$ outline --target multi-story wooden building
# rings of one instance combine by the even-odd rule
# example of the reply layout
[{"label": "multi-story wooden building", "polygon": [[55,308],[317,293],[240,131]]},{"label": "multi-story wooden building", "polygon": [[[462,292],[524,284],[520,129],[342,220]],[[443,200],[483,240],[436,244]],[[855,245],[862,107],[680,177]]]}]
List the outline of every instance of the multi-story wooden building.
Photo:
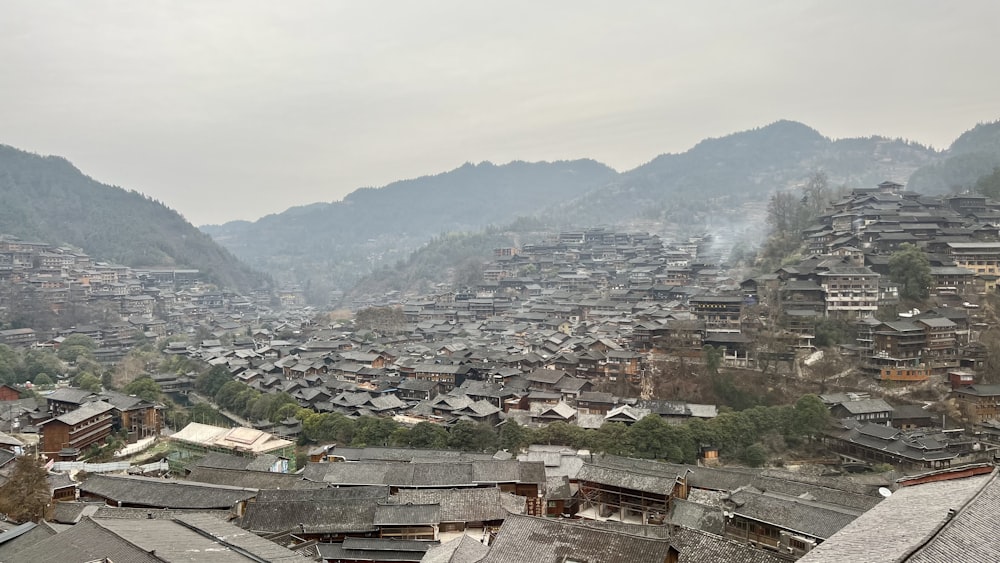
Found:
[{"label": "multi-story wooden building", "polygon": [[1000,385],[976,384],[952,390],[952,395],[956,400],[963,415],[973,424],[980,424],[987,420],[1000,418]]},{"label": "multi-story wooden building", "polygon": [[53,459],[65,461],[75,461],[83,451],[91,445],[100,444],[111,434],[114,408],[111,404],[101,401],[95,401],[86,404],[75,410],[56,417],[42,423],[41,453]]}]

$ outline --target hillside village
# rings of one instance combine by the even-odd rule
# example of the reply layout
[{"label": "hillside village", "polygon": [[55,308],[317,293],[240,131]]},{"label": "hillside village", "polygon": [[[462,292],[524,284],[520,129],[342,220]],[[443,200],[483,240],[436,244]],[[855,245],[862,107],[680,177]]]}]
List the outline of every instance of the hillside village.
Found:
[{"label": "hillside village", "polygon": [[[886,182],[848,193],[802,231],[805,253],[757,276],[721,253],[710,234],[676,240],[606,228],[565,231],[543,243],[496,249],[484,262],[481,282],[473,287],[445,287],[428,295],[389,294],[352,303],[354,318],[346,321],[302,307],[298,291],[244,296],[212,288],[192,270],[137,270],[95,262],[78,251],[0,238],[0,311],[11,316],[30,300],[38,310],[80,316],[80,323],[54,331],[18,327],[0,331],[0,342],[16,350],[54,350],[75,334],[95,341],[94,358],[109,365],[154,341],[162,357],[185,359],[188,372],[145,371],[165,399],[221,406],[230,428],[192,421],[170,428],[163,403],[111,389],[80,389],[62,378],[49,387],[12,379],[0,388],[0,476],[18,483],[23,458],[43,455],[48,487],[41,518],[1,526],[0,561],[57,560],[72,552],[119,561],[175,561],[186,548],[204,555],[223,552],[234,561],[721,561],[744,562],[853,560],[861,546],[891,560],[995,560],[996,546],[976,540],[995,533],[986,518],[998,493],[995,454],[1000,445],[1000,400],[991,303],[1000,274],[1000,204],[976,195],[924,196]],[[547,431],[547,442],[504,448],[413,448],[392,445],[393,430],[418,428]],[[756,464],[745,451],[774,437],[761,419],[759,440],[739,447],[719,431],[729,423],[772,414],[781,418],[789,448],[770,447]],[[308,412],[330,421],[392,421],[378,443],[318,441]],[[893,276],[892,257],[912,247],[926,257],[930,282],[919,305]],[[255,419],[218,392],[223,385],[289,400],[288,416]],[[652,442],[687,431],[692,452],[638,455],[639,432],[656,429]],[[624,437],[635,449],[594,448],[558,439],[565,430]],[[811,403],[824,405],[817,431],[792,432]],[[114,436],[123,436],[117,455],[95,456]],[[734,410],[734,394],[761,401]],[[717,444],[690,436],[719,436]]]}]

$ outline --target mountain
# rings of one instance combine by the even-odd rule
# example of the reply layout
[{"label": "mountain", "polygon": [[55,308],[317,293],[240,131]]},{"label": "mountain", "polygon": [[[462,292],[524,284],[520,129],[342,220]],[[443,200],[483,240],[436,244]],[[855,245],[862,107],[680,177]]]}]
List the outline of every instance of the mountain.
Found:
[{"label": "mountain", "polygon": [[739,208],[744,202],[761,200],[773,191],[803,184],[808,177],[817,172],[825,173],[831,185],[847,185],[851,187],[874,185],[886,179],[904,181],[914,170],[936,158],[934,150],[915,143],[878,137],[831,140],[808,126],[792,121],[779,121],[767,126],[703,141],[684,153],[660,155],[648,163],[622,174],[611,184],[552,210],[581,224],[596,222],[621,223],[637,218],[675,224],[689,223],[699,229],[712,226],[704,223],[731,210],[737,217],[743,213]]},{"label": "mountain", "polygon": [[402,260],[434,236],[457,231],[478,231],[492,224],[506,224],[519,217],[532,215],[558,202],[572,199],[590,190],[605,185],[618,174],[614,170],[593,160],[530,163],[517,161],[502,165],[489,163],[467,164],[445,173],[392,183],[382,188],[364,188],[354,191],[341,201],[296,207],[251,223],[243,221],[201,227],[205,232],[252,265],[287,277],[281,281],[308,281],[306,292],[321,302],[330,289],[350,287],[361,276],[379,266]]},{"label": "mountain", "polygon": [[942,193],[970,189],[980,177],[991,173],[996,167],[1000,167],[1000,120],[988,123],[982,123],[958,137],[937,161],[922,167],[913,173],[908,184],[908,189],[925,193]]},{"label": "mountain", "polygon": [[[881,137],[831,140],[803,123],[780,121],[763,127],[703,141],[684,153],[660,155],[636,169],[620,174],[592,160],[547,163],[469,164],[442,174],[394,183],[379,189],[358,189],[341,202],[312,204],[250,222],[201,227],[230,250],[257,267],[308,285],[307,292],[314,301],[324,301],[330,289],[347,289],[364,274],[401,263],[434,236],[453,231],[477,231],[488,225],[505,225],[519,217],[534,217],[550,228],[565,226],[616,225],[671,234],[726,230],[735,240],[762,236],[764,202],[772,191],[802,185],[815,172],[825,172],[831,185],[870,186],[887,179],[905,182],[913,171],[939,158],[934,150],[915,143]],[[438,240],[435,253],[448,252]]]},{"label": "mountain", "polygon": [[78,247],[96,259],[115,262],[134,267],[162,267],[195,268],[205,273],[207,279],[226,287],[246,289],[258,287],[267,281],[267,277],[253,270],[188,222],[174,210],[137,192],[102,184],[86,176],[65,159],[53,156],[41,156],[0,144],[0,232],[22,238]]}]

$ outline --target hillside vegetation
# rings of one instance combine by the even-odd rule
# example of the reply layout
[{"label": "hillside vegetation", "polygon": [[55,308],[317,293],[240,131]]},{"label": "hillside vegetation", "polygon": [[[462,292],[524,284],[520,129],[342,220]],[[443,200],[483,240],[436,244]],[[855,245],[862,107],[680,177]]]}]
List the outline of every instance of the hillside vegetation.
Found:
[{"label": "hillside vegetation", "polygon": [[0,144],[0,232],[26,239],[77,247],[97,259],[137,267],[195,268],[205,273],[207,279],[228,287],[252,288],[267,283],[267,277],[253,270],[188,222],[177,212],[137,192],[102,184],[88,177],[63,158],[33,154]]},{"label": "hillside vegetation", "polygon": [[[469,164],[442,174],[394,183],[379,189],[358,189],[341,202],[317,204],[295,208],[255,221],[203,227],[216,240],[253,265],[308,287],[313,302],[324,302],[331,289],[347,290],[360,281],[358,292],[379,292],[388,286],[365,274],[389,269],[414,283],[395,283],[396,288],[413,289],[442,279],[439,271],[424,279],[412,270],[397,271],[413,251],[420,249],[433,237],[461,231],[479,231],[490,225],[505,225],[520,217],[531,217],[549,229],[606,225],[671,234],[712,232],[720,239],[745,240],[759,236],[767,198],[772,191],[803,185],[815,172],[823,171],[833,185],[865,186],[889,179],[904,182],[913,171],[935,160],[938,154],[930,148],[897,139],[877,137],[833,141],[801,123],[781,121],[768,126],[702,142],[681,154],[664,154],[635,169],[621,174],[593,160],[547,163]],[[438,253],[449,254],[448,244],[455,244],[453,266],[467,259],[468,241],[458,239],[435,242]]]}]

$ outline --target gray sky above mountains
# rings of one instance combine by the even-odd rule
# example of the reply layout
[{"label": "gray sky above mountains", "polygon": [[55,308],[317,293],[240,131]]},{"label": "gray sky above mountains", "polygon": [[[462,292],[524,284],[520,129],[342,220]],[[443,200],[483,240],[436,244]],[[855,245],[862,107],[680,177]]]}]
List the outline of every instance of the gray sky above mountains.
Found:
[{"label": "gray sky above mountains", "polygon": [[0,142],[37,153],[63,155],[94,179],[143,192],[178,210],[196,224],[255,218],[300,204],[337,200],[356,188],[446,171],[467,162],[593,158],[624,171],[666,152],[683,152],[699,141],[785,119],[798,120],[834,138],[873,135],[901,137],[942,148],[978,122],[1000,119],[1000,49],[995,30],[1000,17],[1000,1],[977,0],[954,3],[922,0],[717,2],[453,1],[404,2],[260,1],[55,1],[9,0],[0,11]]}]

